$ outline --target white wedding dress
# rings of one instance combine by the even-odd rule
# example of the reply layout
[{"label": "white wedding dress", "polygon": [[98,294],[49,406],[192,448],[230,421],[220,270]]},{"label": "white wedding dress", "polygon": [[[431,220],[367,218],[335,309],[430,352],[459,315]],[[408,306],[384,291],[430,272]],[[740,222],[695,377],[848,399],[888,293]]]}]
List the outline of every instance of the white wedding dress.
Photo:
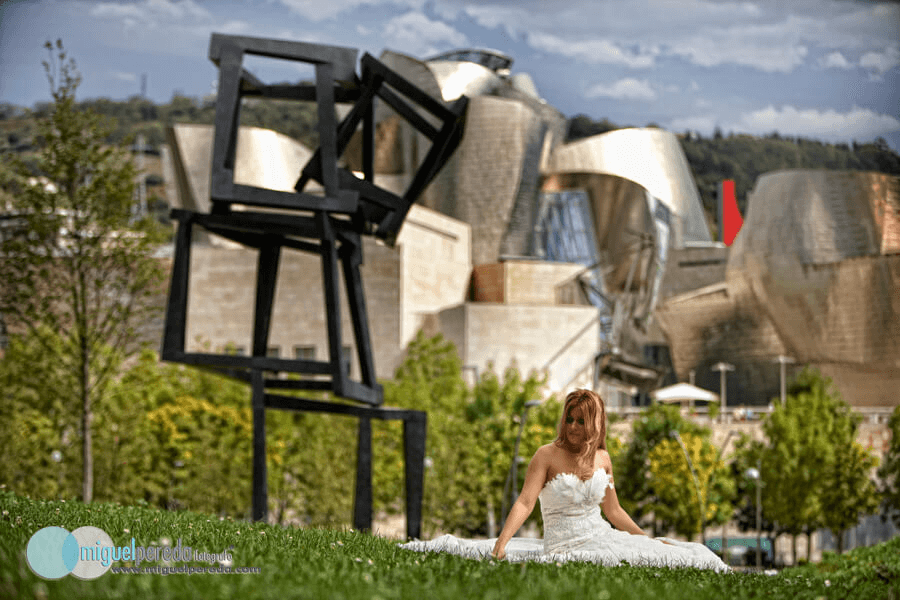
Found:
[{"label": "white wedding dress", "polygon": [[[633,566],[678,567],[694,567],[724,572],[730,569],[705,545],[666,538],[656,539],[616,530],[602,516],[600,507],[607,489],[614,487],[607,472],[601,468],[587,481],[569,473],[559,474],[545,485],[539,496],[544,525],[544,539],[512,538],[506,548],[507,560],[516,562],[529,560],[543,562],[585,561],[610,566],[619,566],[623,561]],[[447,534],[430,541],[417,541],[401,544],[402,548],[420,552],[433,551],[447,552],[473,558],[485,558],[489,556],[497,539],[477,540],[464,539]]]}]

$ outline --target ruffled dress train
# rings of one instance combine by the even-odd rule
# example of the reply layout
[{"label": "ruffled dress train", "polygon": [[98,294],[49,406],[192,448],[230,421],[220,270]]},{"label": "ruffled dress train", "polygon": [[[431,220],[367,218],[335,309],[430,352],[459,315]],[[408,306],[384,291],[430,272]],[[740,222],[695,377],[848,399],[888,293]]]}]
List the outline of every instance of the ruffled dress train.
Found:
[{"label": "ruffled dress train", "polygon": [[[613,486],[606,471],[601,468],[588,480],[582,480],[572,473],[560,474],[545,485],[539,496],[545,535],[543,540],[530,538],[512,538],[506,547],[507,560],[514,562],[529,561],[556,563],[571,561],[583,561],[609,566],[617,566],[625,563],[634,566],[675,567],[691,567],[726,572],[730,568],[705,545],[666,538],[652,538],[616,530],[603,518],[600,507],[607,489]],[[447,534],[429,541],[417,541],[401,544],[402,548],[418,552],[439,551],[477,559],[489,557],[497,538],[476,541]]]}]

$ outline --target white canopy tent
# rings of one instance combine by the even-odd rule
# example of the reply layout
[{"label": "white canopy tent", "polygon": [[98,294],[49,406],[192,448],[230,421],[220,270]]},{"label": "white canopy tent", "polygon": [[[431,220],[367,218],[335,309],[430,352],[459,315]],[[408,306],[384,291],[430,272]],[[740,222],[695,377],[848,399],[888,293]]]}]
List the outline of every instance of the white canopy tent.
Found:
[{"label": "white canopy tent", "polygon": [[719,403],[719,395],[704,389],[688,383],[679,383],[666,387],[657,389],[650,393],[651,398],[656,401],[669,403],[702,401]]}]

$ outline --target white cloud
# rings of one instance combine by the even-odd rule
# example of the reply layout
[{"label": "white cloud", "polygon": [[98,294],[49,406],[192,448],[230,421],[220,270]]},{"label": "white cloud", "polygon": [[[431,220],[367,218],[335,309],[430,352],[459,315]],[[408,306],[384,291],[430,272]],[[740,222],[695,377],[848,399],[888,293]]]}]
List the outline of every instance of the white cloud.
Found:
[{"label": "white cloud", "polygon": [[296,28],[278,29],[257,22],[228,18],[228,11],[218,11],[214,14],[194,0],[141,0],[131,3],[104,1],[88,3],[88,13],[93,19],[91,36],[109,46],[132,52],[137,50],[157,54],[167,54],[195,58],[206,56],[210,37],[213,32],[235,35],[248,35],[281,39],[289,39],[318,42],[317,32],[305,32]]},{"label": "white cloud", "polygon": [[900,120],[892,116],[877,113],[869,109],[854,106],[850,111],[841,113],[833,109],[801,109],[791,106],[784,106],[778,109],[771,105],[763,109],[743,114],[733,128],[755,134],[763,134],[778,130],[780,134],[831,140],[866,140],[895,131],[900,130]]},{"label": "white cloud", "polygon": [[852,65],[841,52],[835,51],[820,59],[820,66],[827,68],[848,69],[852,68]]},{"label": "white cloud", "polygon": [[601,84],[597,84],[587,89],[584,94],[586,98],[592,98],[605,97],[619,99],[651,101],[657,98],[656,92],[647,80],[639,80],[632,78],[624,78],[610,85]]},{"label": "white cloud", "polygon": [[133,73],[129,73],[116,71],[109,73],[113,78],[121,81],[130,82],[137,82],[137,75]]},{"label": "white cloud", "polygon": [[465,35],[443,22],[432,20],[420,12],[410,12],[392,19],[383,27],[383,34],[387,47],[402,51],[418,57],[425,57],[449,48],[468,45],[468,41]]},{"label": "white cloud", "polygon": [[892,69],[900,65],[900,47],[896,46],[886,48],[883,52],[869,52],[860,57],[860,66],[879,76]]},{"label": "white cloud", "polygon": [[103,18],[119,19],[132,26],[139,25],[145,27],[157,27],[162,24],[174,22],[194,21],[200,19],[205,20],[211,18],[210,12],[192,0],[144,0],[140,2],[125,4],[114,2],[97,2],[91,9],[92,16]]},{"label": "white cloud", "polygon": [[420,10],[424,4],[424,0],[292,0],[278,0],[285,6],[295,13],[309,20],[317,22],[333,18],[340,14],[349,12],[363,5],[393,5]]},{"label": "white cloud", "polygon": [[793,16],[779,23],[760,25],[743,25],[707,29],[689,36],[673,40],[667,47],[669,52],[687,58],[690,62],[702,66],[711,67],[727,64],[733,64],[751,67],[766,72],[789,72],[803,64],[808,53],[808,47],[802,40],[801,31],[810,25],[809,20]]},{"label": "white cloud", "polygon": [[548,33],[533,32],[527,35],[529,44],[536,49],[577,59],[588,64],[619,64],[635,68],[645,68],[653,66],[658,51],[652,48],[635,51],[628,50],[612,41],[605,39],[578,41],[567,40]]},{"label": "white cloud", "polygon": [[806,63],[812,50],[853,52],[854,57],[866,51],[879,51],[900,38],[900,4],[880,2],[865,3],[840,0],[793,0],[789,3],[766,0],[739,1],[695,0],[634,0],[598,3],[594,0],[489,0],[477,3],[472,0],[443,0],[433,8],[444,18],[453,19],[463,14],[485,28],[504,28],[513,38],[521,34],[534,49],[567,57],[586,64],[621,64],[633,67],[649,67],[665,56],[678,56],[700,66],[739,65],[771,73],[788,73]]},{"label": "white cloud", "polygon": [[[518,6],[475,5],[465,7],[464,12],[481,26],[491,29],[500,26],[502,26],[514,36],[522,26],[522,9]],[[453,14],[444,12],[445,17],[452,18]]]}]

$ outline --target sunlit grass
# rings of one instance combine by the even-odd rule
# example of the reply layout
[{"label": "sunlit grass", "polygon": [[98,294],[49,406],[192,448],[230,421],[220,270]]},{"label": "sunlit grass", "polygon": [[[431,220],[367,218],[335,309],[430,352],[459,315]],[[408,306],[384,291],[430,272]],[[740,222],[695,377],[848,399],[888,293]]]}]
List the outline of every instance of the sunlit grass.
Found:
[{"label": "sunlit grass", "polygon": [[[122,598],[126,597],[205,598],[427,598],[431,599],[587,597],[617,599],[671,598],[709,599],[736,598],[877,598],[900,597],[900,539],[838,557],[829,557],[822,564],[787,570],[773,576],[750,573],[717,574],[701,570],[621,567],[611,568],[587,564],[513,564],[470,560],[443,554],[422,554],[400,550],[394,542],[358,532],[271,526],[186,512],[170,512],[139,506],[32,500],[0,490],[0,598]],[[95,580],[83,581],[70,576],[50,582],[35,576],[26,564],[25,550],[32,533],[51,524],[73,530],[88,524],[105,530],[117,544],[124,545],[134,537],[137,545],[181,544],[215,554],[232,546],[233,567],[261,567],[261,574],[117,575],[109,572]]]}]

